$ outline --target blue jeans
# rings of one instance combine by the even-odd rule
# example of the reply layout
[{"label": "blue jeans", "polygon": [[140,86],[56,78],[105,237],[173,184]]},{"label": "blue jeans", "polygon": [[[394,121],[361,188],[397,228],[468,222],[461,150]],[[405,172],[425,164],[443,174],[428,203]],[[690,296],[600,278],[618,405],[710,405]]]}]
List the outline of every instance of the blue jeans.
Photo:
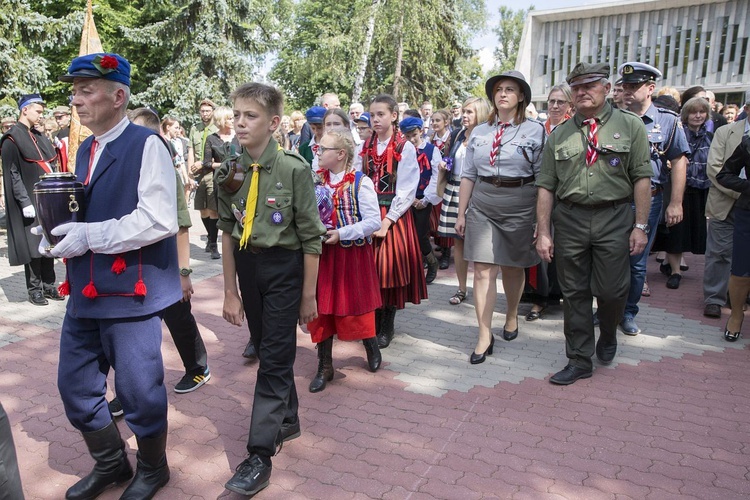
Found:
[{"label": "blue jeans", "polygon": [[651,198],[651,203],[648,224],[650,228],[647,244],[642,254],[636,255],[630,257],[630,267],[631,271],[630,288],[628,296],[623,319],[634,319],[639,310],[638,303],[640,300],[646,276],[648,257],[656,236],[658,224],[662,213],[663,199],[663,192],[660,192]]}]

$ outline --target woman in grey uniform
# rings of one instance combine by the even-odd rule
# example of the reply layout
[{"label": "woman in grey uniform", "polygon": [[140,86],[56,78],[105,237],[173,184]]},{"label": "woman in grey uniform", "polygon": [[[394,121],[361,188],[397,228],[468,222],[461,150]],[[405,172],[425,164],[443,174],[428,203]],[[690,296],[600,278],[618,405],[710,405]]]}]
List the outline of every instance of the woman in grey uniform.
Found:
[{"label": "woman in grey uniform", "polygon": [[484,87],[493,107],[489,120],[475,128],[468,142],[461,183],[459,199],[460,203],[456,231],[465,238],[465,259],[474,262],[474,283],[475,305],[479,328],[479,338],[470,359],[471,364],[483,363],[487,355],[493,352],[494,338],[491,333],[491,323],[497,292],[497,274],[501,271],[507,306],[503,338],[509,341],[518,336],[517,311],[524,285],[524,268],[535,266],[540,260],[535,250],[534,235],[536,192],[534,181],[541,165],[541,154],[544,143],[544,129],[542,123],[525,119],[525,110],[531,98],[531,89],[520,72],[509,71],[488,79]]}]

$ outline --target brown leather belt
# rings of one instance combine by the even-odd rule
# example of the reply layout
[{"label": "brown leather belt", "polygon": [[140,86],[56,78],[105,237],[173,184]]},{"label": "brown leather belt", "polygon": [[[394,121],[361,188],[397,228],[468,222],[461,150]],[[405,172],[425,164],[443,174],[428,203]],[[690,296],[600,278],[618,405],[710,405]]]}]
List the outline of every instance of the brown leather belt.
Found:
[{"label": "brown leather belt", "polygon": [[521,178],[512,178],[497,176],[480,176],[479,178],[484,182],[492,184],[496,187],[520,187],[530,183],[534,182],[535,178],[536,177],[532,176]]},{"label": "brown leather belt", "polygon": [[588,210],[593,210],[618,206],[622,204],[631,202],[633,198],[629,197],[621,199],[592,204],[582,204],[576,203],[571,201],[557,198],[559,202],[571,208],[580,208]]},{"label": "brown leather belt", "polygon": [[663,186],[660,184],[652,184],[651,189],[651,197],[655,196],[663,191]]}]

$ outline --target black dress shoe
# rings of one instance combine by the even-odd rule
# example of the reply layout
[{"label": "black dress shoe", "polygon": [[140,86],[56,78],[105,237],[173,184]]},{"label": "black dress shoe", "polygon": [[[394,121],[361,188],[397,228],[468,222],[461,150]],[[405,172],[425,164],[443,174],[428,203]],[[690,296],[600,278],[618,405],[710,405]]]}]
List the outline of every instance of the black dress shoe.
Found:
[{"label": "black dress shoe", "polygon": [[671,265],[667,263],[662,263],[659,268],[661,273],[668,277],[672,275],[672,270]]},{"label": "black dress shoe", "polygon": [[542,313],[544,309],[541,309],[537,311],[532,309],[526,316],[525,318],[527,322],[535,321],[541,318],[541,313]]},{"label": "black dress shoe", "polygon": [[470,364],[478,364],[483,363],[486,359],[486,355],[493,355],[494,341],[494,336],[491,336],[491,341],[488,347],[483,353],[479,354],[472,352],[470,359]]},{"label": "black dress shoe", "polygon": [[225,485],[225,488],[236,493],[247,496],[252,496],[268,486],[272,470],[272,467],[264,463],[258,455],[253,455],[246,459],[238,466],[234,475]]},{"label": "black dress shoe", "polygon": [[251,339],[247,344],[243,352],[242,356],[250,360],[256,360],[257,358],[257,354],[253,343]]},{"label": "black dress shoe", "polygon": [[703,315],[707,317],[714,318],[720,318],[722,313],[720,305],[716,304],[707,304],[704,309]]},{"label": "black dress shoe", "polygon": [[48,300],[44,297],[44,294],[42,290],[36,290],[29,292],[29,300],[33,305],[42,306],[49,304]]},{"label": "black dress shoe", "polygon": [[588,370],[578,367],[569,364],[562,370],[553,375],[550,379],[550,382],[557,385],[569,385],[580,379],[589,378],[592,376],[592,370]]},{"label": "black dress shoe", "polygon": [[681,278],[682,278],[681,274],[671,274],[667,280],[666,285],[667,288],[672,289],[678,289],[680,284]]},{"label": "black dress shoe", "polygon": [[515,330],[511,331],[504,328],[503,329],[503,334],[502,332],[503,339],[507,341],[511,341],[518,337],[518,326]]},{"label": "black dress shoe", "polygon": [[603,365],[609,365],[613,360],[616,354],[617,348],[617,343],[612,344],[604,343],[601,338],[597,342],[595,351],[598,359]]}]

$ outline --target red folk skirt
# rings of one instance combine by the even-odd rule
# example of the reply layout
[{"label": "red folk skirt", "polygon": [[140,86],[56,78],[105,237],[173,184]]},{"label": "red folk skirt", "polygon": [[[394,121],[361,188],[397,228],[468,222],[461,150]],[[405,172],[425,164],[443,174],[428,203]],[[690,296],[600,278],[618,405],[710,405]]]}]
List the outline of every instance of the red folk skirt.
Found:
[{"label": "red folk skirt", "polygon": [[375,319],[374,310],[382,306],[380,292],[379,280],[375,266],[375,260],[372,245],[354,246],[345,248],[338,244],[324,245],[319,264],[317,290],[318,318],[307,324],[313,342],[318,343],[334,335],[340,340],[359,340],[375,337]]},{"label": "red folk skirt", "polygon": [[[385,238],[374,238],[375,262],[380,281],[380,286],[383,306],[394,306],[398,309],[404,309],[406,301],[416,304],[427,298],[427,290],[422,261],[422,256],[410,209],[392,225]],[[381,206],[381,219],[387,214],[387,207]]]},{"label": "red folk skirt", "polygon": [[444,249],[449,248],[453,246],[453,238],[438,236],[438,229],[441,210],[442,206],[442,202],[432,206],[432,211],[430,215],[430,233],[433,238],[435,245]]}]

